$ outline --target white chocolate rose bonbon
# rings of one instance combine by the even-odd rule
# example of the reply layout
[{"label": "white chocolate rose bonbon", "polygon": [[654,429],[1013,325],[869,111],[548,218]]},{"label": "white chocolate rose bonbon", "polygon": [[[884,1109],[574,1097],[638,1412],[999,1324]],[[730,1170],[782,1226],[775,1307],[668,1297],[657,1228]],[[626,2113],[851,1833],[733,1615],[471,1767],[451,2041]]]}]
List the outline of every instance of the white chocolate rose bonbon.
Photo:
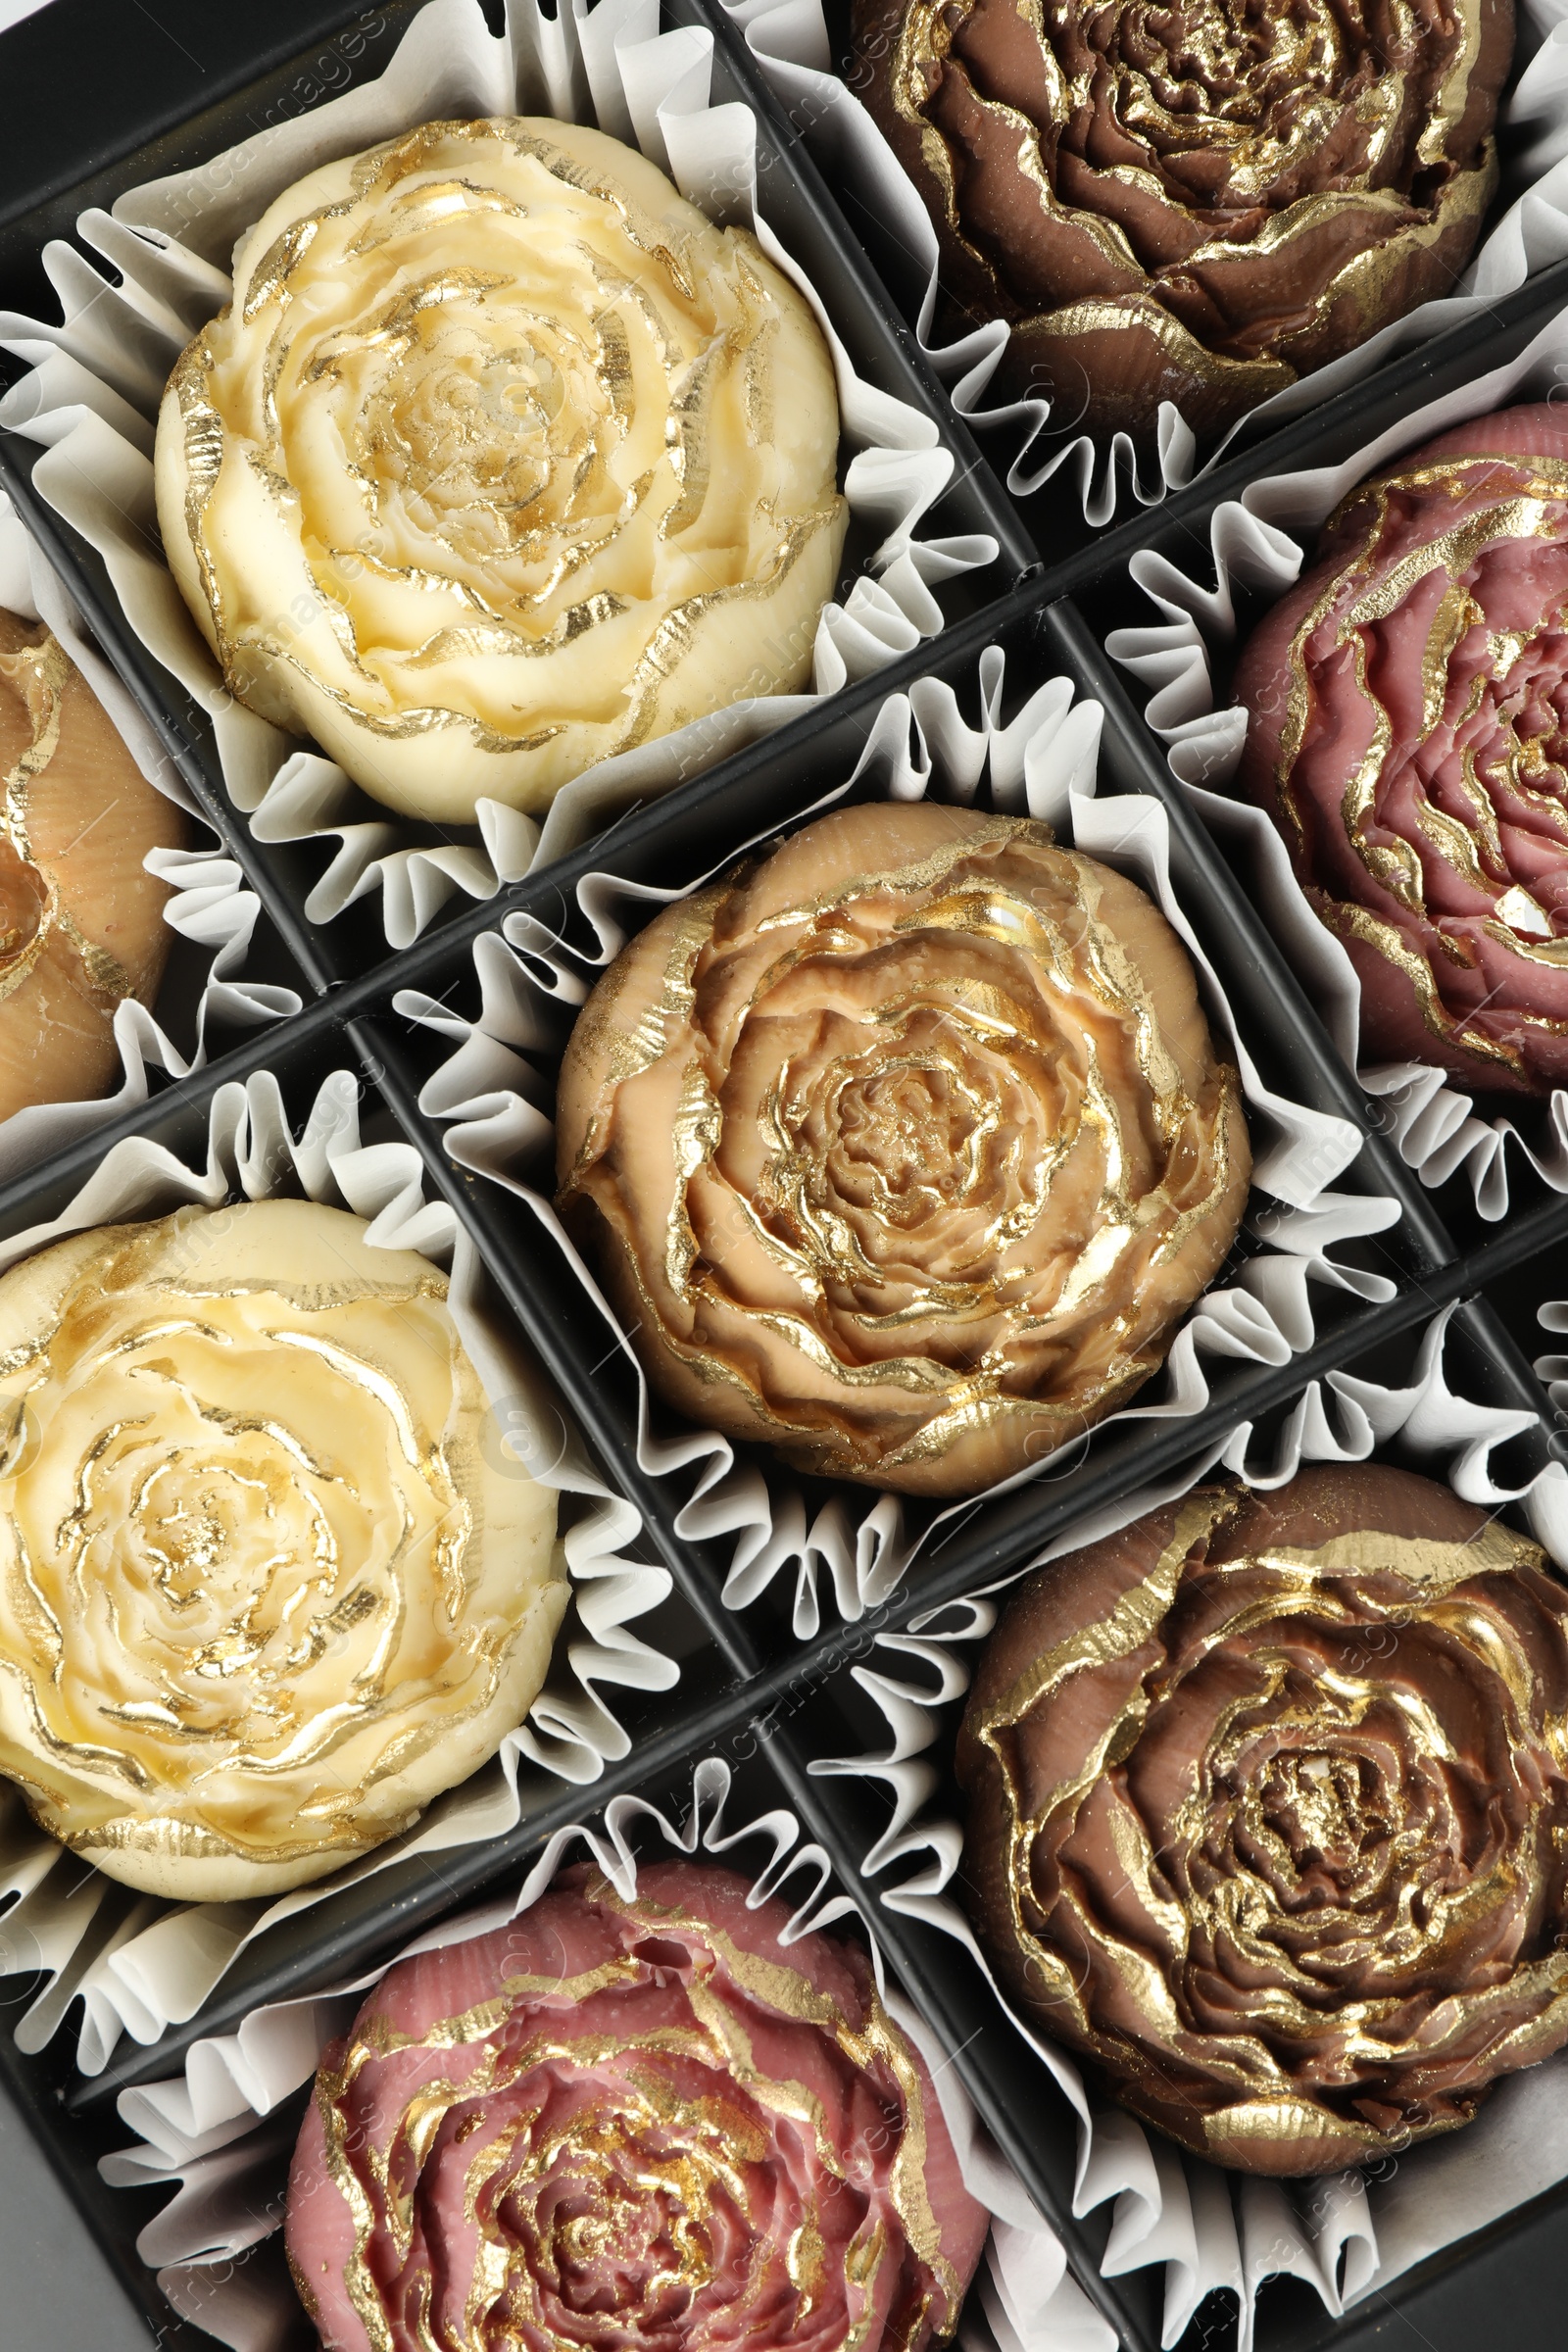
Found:
[{"label": "white chocolate rose bonbon", "polygon": [[421,1255],[368,1247],[359,1218],[306,1201],[270,1200],[89,1231],[58,1243],[0,1277],[4,1461],[0,1463],[0,1770],[19,1785],[38,1824],[112,1877],[162,1896],[207,1901],[266,1894],[318,1878],[408,1827],[427,1802],[490,1757],[541,1689],[567,1592],[554,1550],[556,1497],[486,1441],[487,1401],[446,1304],[447,1279]]},{"label": "white chocolate rose bonbon", "polygon": [[792,690],[808,677],[817,617],[832,593],[848,512],[836,489],[838,412],[829,355],[807,304],[744,231],[715,229],[643,156],[601,132],[546,118],[428,123],[365,154],[324,165],[277,198],[236,250],[233,302],[185,350],[164,398],[155,456],[160,525],[172,572],[240,702],[292,732],[309,735],[374,798],[411,816],[467,821],[481,797],[535,811],[587,766],[750,695]]}]

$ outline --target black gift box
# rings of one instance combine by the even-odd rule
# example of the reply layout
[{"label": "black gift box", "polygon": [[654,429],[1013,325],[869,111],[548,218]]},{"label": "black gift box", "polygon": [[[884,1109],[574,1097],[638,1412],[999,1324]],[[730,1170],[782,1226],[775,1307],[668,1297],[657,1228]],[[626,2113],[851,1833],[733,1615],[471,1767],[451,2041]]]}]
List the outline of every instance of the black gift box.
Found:
[{"label": "black gift box", "polygon": [[[1160,2330],[1158,2276],[1100,2277],[1107,2216],[1071,2216],[1072,2129],[1061,2100],[961,1954],[880,1902],[858,1862],[881,1823],[865,1784],[811,1778],[808,1762],[852,1748],[858,1720],[852,1670],[880,1635],[1019,1568],[1090,1509],[1171,1469],[1243,1419],[1264,1424],[1331,1369],[1399,1366],[1434,1314],[1453,1301],[1474,1394],[1539,1413],[1520,1476],[1562,1446],[1558,1418],[1531,1369],[1535,1305],[1568,1287],[1568,1201],[1524,1179],[1506,1224],[1482,1227],[1458,1182],[1428,1195],[1402,1163],[1226,860],[1191,814],[1102,643],[1107,629],[1137,618],[1125,574],[1135,550],[1205,555],[1212,509],[1259,473],[1335,460],[1431,397],[1517,351],[1568,299],[1568,263],[1227,462],[1186,491],[1096,536],[1014,509],[930,373],[908,327],[715,0],[667,0],[664,22],[710,24],[715,36],[715,96],[737,95],[757,113],[773,219],[821,285],[864,374],[926,410],[958,462],[939,521],[999,538],[1000,563],[951,596],[944,634],[617,824],[612,833],[479,905],[455,904],[415,948],[389,953],[372,909],[352,909],[323,930],[302,913],[320,850],[262,846],[224,797],[208,728],[127,628],[99,562],[31,491],[32,444],[0,433],[0,477],[254,889],[316,997],[303,1012],[0,1188],[0,1235],[55,1215],[121,1136],[143,1136],[195,1152],[218,1088],[270,1069],[296,1127],[326,1070],[361,1074],[369,1133],[408,1140],[478,1247],[497,1292],[576,1413],[609,1478],[644,1512],[644,1555],[668,1567],[676,1589],[658,1629],[682,1677],[670,1693],[620,1702],[632,1751],[589,1790],[526,1776],[520,1826],[505,1839],[399,1866],[324,1901],[242,1953],[200,2013],[148,2050],[126,2043],[98,2079],[76,2074],[66,2034],[34,2059],[0,2035],[0,2073],[160,2341],[211,2341],[172,2320],[132,2243],[156,2199],[103,2187],[94,2159],[125,2137],[111,2102],[125,2085],[172,2075],[192,2040],[232,2030],[252,2008],[383,1960],[426,1923],[515,1877],[554,1828],[629,1789],[673,1798],[700,1754],[724,1752],[798,1812],[877,1924],[891,1961],[951,2049],[996,2136],[1062,2236],[1075,2277],[1133,2352],[1152,2352]],[[1285,1364],[1210,1366],[1210,1402],[1189,1418],[1107,1428],[1067,1474],[988,1503],[867,1616],[796,1639],[779,1591],[740,1612],[722,1602],[727,1546],[679,1535],[680,1484],[640,1468],[630,1367],[565,1259],[512,1195],[458,1166],[418,1097],[448,1048],[400,1014],[399,997],[416,990],[473,1009],[473,941],[530,913],[585,948],[572,892],[594,870],[674,885],[768,829],[786,827],[850,772],[886,699],[928,676],[948,680],[974,716],[978,661],[994,645],[1006,652],[1006,715],[1045,678],[1063,674],[1105,709],[1101,789],[1150,795],[1167,810],[1176,887],[1269,1079],[1298,1100],[1348,1119],[1366,1139],[1341,1185],[1396,1200],[1398,1223],[1341,1253],[1385,1275],[1395,1294],[1383,1304],[1321,1294],[1315,1341]],[[39,249],[87,204],[188,163],[381,71],[416,9],[409,0],[367,15],[302,5],[217,24],[216,12],[161,10],[169,40],[200,16],[199,74],[169,60],[134,15],[92,0],[58,0],[0,44],[0,73],[25,125],[0,170],[0,303],[37,304]],[[1414,2340],[1456,2352],[1499,2310],[1523,2352],[1557,2343],[1564,2185],[1435,2258],[1336,2325],[1298,2284],[1269,2285],[1259,2306],[1259,2352]],[[1231,2341],[1232,2316],[1211,2302],[1183,2339],[1190,2352]],[[74,112],[53,94],[80,84]]]}]

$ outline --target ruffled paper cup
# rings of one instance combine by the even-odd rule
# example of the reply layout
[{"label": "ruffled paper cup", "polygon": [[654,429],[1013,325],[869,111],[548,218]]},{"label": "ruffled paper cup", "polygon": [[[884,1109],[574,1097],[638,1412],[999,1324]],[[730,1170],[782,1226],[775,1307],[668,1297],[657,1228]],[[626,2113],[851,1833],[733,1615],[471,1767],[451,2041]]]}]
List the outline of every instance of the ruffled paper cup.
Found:
[{"label": "ruffled paper cup", "polygon": [[514,1831],[533,1801],[519,1776],[531,1768],[563,1788],[590,1784],[632,1750],[616,1694],[671,1690],[681,1678],[666,1620],[655,1618],[672,1592],[668,1571],[628,1558],[643,1526],[639,1515],[592,1467],[569,1414],[496,1309],[475,1251],[447,1202],[426,1198],[421,1157],[412,1142],[362,1139],[362,1080],[346,1068],[314,1080],[292,1080],[264,1069],[212,1091],[191,1158],[146,1133],[120,1140],[58,1216],[0,1240],[0,1270],[69,1234],[177,1209],[293,1196],[347,1209],[368,1221],[368,1248],[416,1251],[449,1275],[448,1309],[488,1402],[487,1460],[557,1493],[557,1555],[568,1579],[569,1600],[543,1689],[489,1763],[428,1805],[413,1828],[329,1875],[284,1895],[227,1902],[172,1903],[122,1886],[35,1828],[18,1790],[0,1783],[0,1978],[42,1973],[13,2028],[23,2050],[40,2051],[81,2002],[75,2062],[84,2075],[102,2073],[123,2034],[145,2044],[196,2014],[237,1957],[338,1892],[411,1859],[478,1847]]},{"label": "ruffled paper cup", "polygon": [[[872,1788],[887,1827],[861,1856],[862,1878],[889,1909],[919,1923],[942,1946],[964,1949],[1007,2029],[1045,2064],[1061,2092],[1061,2109],[1033,2128],[1077,2144],[1072,2212],[1082,2219],[1116,2201],[1100,2267],[1107,2278],[1164,2267],[1162,2341],[1175,2344],[1207,2295],[1223,2288],[1237,2299],[1239,2352],[1251,2352],[1258,2290],[1276,2276],[1301,2279],[1334,2317],[1379,2294],[1417,2263],[1539,2195],[1568,2171],[1568,2051],[1497,2082],[1474,2123],[1397,2157],[1297,2182],[1222,2171],[1146,2128],[1087,2084],[1074,2055],[1021,2016],[999,1984],[953,1886],[963,1859],[962,1798],[951,1774],[952,1746],[975,1656],[1020,1570],[884,1638],[849,1674],[883,1736],[861,1752],[815,1760],[812,1774]],[[1568,1566],[1568,1478],[1561,1438],[1499,1369],[1489,1331],[1463,1307],[1447,1309],[1409,1341],[1402,1382],[1365,1378],[1351,1367],[1328,1373],[1258,1428],[1246,1422],[1221,1433],[1171,1476],[1123,1496],[1056,1537],[1031,1567],[1083,1548],[1226,1470],[1261,1493],[1280,1488],[1305,1465],[1394,1459],[1492,1514],[1506,1508],[1560,1567]],[[1088,2309],[1047,2312],[1022,2337],[1023,2352],[1048,2352],[1062,2322],[1073,2318],[1099,2352],[1114,2352],[1110,2328]],[[1519,1480],[1522,1447],[1536,1465]]]},{"label": "ruffled paper cup", "polygon": [[[1004,723],[1005,658],[992,646],[975,662],[979,724],[966,721],[951,684],[928,678],[881,705],[854,773],[804,781],[791,829],[846,799],[942,800],[1046,819],[1060,838],[1132,878],[1154,900],[1192,958],[1218,1052],[1239,1070],[1252,1145],[1253,1188],[1247,1223],[1252,1252],[1185,1316],[1160,1370],[1136,1398],[1080,1438],[979,1495],[940,1506],[838,1481],[807,1487],[769,1455],[685,1423],[653,1402],[623,1329],[556,1215],[551,1108],[565,1022],[626,939],[656,908],[687,898],[709,874],[667,888],[616,877],[612,863],[582,877],[556,932],[520,913],[475,943],[467,1003],[404,991],[396,1007],[434,1040],[455,1044],[421,1088],[420,1110],[442,1126],[452,1158],[510,1193],[564,1255],[637,1375],[637,1461],[667,1488],[676,1536],[729,1544],[724,1606],[746,1611],[783,1579],[793,1583],[789,1624],[799,1641],[815,1636],[827,1610],[852,1621],[874,1608],[992,1501],[1034,1479],[1058,1477],[1105,1433],[1193,1416],[1210,1403],[1209,1370],[1217,1364],[1284,1365],[1321,1336],[1315,1296],[1377,1301],[1393,1297],[1393,1284],[1335,1250],[1396,1224],[1398,1204],[1375,1192],[1336,1189],[1360,1152],[1361,1133],[1345,1120],[1273,1090],[1252,1053],[1247,1007],[1230,1002],[1203,948],[1201,914],[1186,904],[1172,877],[1167,814],[1149,797],[1097,791],[1100,706],[1076,703],[1064,677],[1038,686]],[[757,840],[728,844],[712,871],[785,828],[775,825]],[[582,955],[561,945],[563,932],[596,943]]]},{"label": "ruffled paper cup", "polygon": [[722,0],[758,62],[856,219],[894,258],[919,342],[959,416],[991,445],[1015,451],[1005,481],[1024,500],[1059,475],[1094,529],[1111,522],[1119,506],[1153,506],[1194,480],[1241,433],[1260,433],[1311,410],[1391,359],[1472,318],[1562,257],[1568,231],[1568,36],[1552,0],[1519,0],[1515,59],[1517,80],[1497,116],[1503,182],[1488,216],[1492,224],[1449,296],[1424,303],[1340,358],[1255,405],[1212,447],[1175,402],[1160,401],[1151,446],[1141,451],[1125,431],[1090,435],[1047,397],[991,401],[990,387],[1006,355],[1011,331],[1005,321],[979,318],[955,341],[943,336],[938,245],[926,205],[855,90],[855,74],[838,75],[819,0]]},{"label": "ruffled paper cup", "polygon": [[1516,358],[1410,414],[1383,435],[1339,464],[1256,480],[1240,499],[1221,502],[1208,523],[1214,584],[1161,554],[1140,553],[1128,564],[1130,581],[1163,617],[1151,626],[1130,619],[1140,600],[1129,594],[1121,604],[1130,623],[1109,631],[1105,649],[1144,689],[1146,721],[1166,746],[1170,768],[1192,808],[1243,872],[1278,945],[1297,972],[1344,1061],[1383,1110],[1387,1135],[1424,1184],[1436,1188],[1458,1179],[1483,1221],[1497,1223],[1510,1211],[1510,1165],[1526,1164],[1552,1193],[1568,1195],[1568,1089],[1557,1088],[1541,1103],[1483,1118],[1470,1094],[1435,1059],[1380,1060],[1362,1043],[1360,980],[1345,948],[1314,912],[1294,873],[1284,841],[1268,815],[1230,791],[1247,736],[1247,710],[1218,700],[1238,639],[1237,589],[1245,591],[1253,611],[1282,597],[1307,564],[1317,531],[1355,484],[1457,423],[1521,404],[1560,399],[1568,361],[1568,312],[1546,325]]},{"label": "ruffled paper cup", "polygon": [[[511,0],[506,33],[492,36],[476,0],[429,0],[381,77],[172,177],[132,189],[78,221],[79,236],[119,276],[113,283],[71,245],[51,244],[43,258],[62,300],[63,325],[0,314],[0,343],[31,365],[0,404],[0,423],[45,446],[32,470],[35,490],[101,554],[130,629],[213,723],[224,789],[260,843],[319,843],[322,867],[302,907],[309,923],[323,923],[373,893],[388,946],[407,947],[456,891],[482,900],[599,830],[629,805],[661,795],[936,634],[945,623],[937,589],[994,564],[999,547],[991,536],[931,534],[925,517],[952,486],[955,466],[931,417],[860,377],[811,278],[769,227],[758,172],[757,121],[744,105],[710,103],[712,35],[692,25],[664,32],[635,0],[577,1],[549,16],[532,0]],[[229,694],[160,553],[153,495],[153,428],[167,379],[186,343],[229,299],[228,262],[235,238],[304,172],[432,120],[524,113],[584,122],[637,146],[718,224],[744,223],[809,303],[828,344],[839,388],[844,491],[861,567],[843,603],[829,603],[814,631],[810,692],[755,695],[590,768],[560,791],[542,821],[482,798],[472,827],[388,819],[330,759],[245,709]]]}]

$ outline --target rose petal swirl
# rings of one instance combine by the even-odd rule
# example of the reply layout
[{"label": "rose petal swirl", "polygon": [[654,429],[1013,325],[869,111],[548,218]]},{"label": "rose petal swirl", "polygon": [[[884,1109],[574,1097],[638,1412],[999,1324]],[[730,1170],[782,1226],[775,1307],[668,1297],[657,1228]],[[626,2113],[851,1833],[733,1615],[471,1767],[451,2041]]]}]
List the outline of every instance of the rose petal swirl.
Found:
[{"label": "rose petal swirl", "polygon": [[1159,402],[1172,400],[1195,431],[1211,432],[1424,301],[1448,291],[1471,249],[1497,177],[1492,126],[1513,41],[1512,0],[1464,0],[1450,11],[1426,0],[1294,0],[1287,8],[1225,0],[855,0],[857,63],[871,105],[929,208],[941,242],[943,281],[956,310],[1015,322],[1006,365],[1013,379],[1052,391],[1060,422],[1152,437]]},{"label": "rose petal swirl", "polygon": [[555,1495],[483,1445],[486,1401],[445,1304],[446,1279],[421,1256],[368,1247],[360,1219],[305,1201],[273,1200],[92,1231],[57,1244],[0,1278],[0,1368],[5,1375],[0,1482],[0,1771],[18,1783],[39,1825],[124,1884],[188,1900],[252,1896],[308,1882],[406,1828],[425,1803],[490,1756],[541,1688],[566,1590],[553,1553]]},{"label": "rose petal swirl", "polygon": [[817,617],[832,591],[848,512],[835,487],[839,417],[829,354],[805,300],[741,230],[718,231],[641,155],[594,129],[525,118],[429,123],[364,155],[325,165],[276,198],[236,253],[233,302],[192,342],[173,372],[160,415],[156,462],[159,522],[173,574],[240,700],[284,728],[310,735],[376,799],[413,816],[471,820],[480,797],[537,810],[584,767],[749,695],[790,690],[808,675]]},{"label": "rose petal swirl", "polygon": [[1363,981],[1362,1031],[1368,1055],[1429,1060],[1487,1090],[1544,1092],[1568,1080],[1568,425],[1544,403],[1478,419],[1433,442],[1352,491],[1326,525],[1317,566],[1271,612],[1250,640],[1238,670],[1236,694],[1250,715],[1240,783],[1278,822],[1312,906],[1345,944]]},{"label": "rose petal swirl", "polygon": [[763,1439],[809,1470],[930,1494],[974,1492],[1046,1455],[1125,1399],[1160,1363],[1175,1325],[1225,1258],[1246,1201],[1250,1161],[1236,1074],[1215,1061],[1187,957],[1152,904],[1114,871],[1054,844],[1043,824],[932,806],[875,804],[845,810],[805,829],[765,860],[665,910],[624,952],[579,1016],[560,1083],[557,1156],[564,1205],[581,1223],[654,1379],[679,1408],[736,1435]]},{"label": "rose petal swirl", "polygon": [[730,1872],[671,1861],[642,1870],[631,1900],[585,1867],[570,1871],[508,1928],[400,1964],[381,1981],[345,2040],[326,2051],[292,2167],[285,2228],[289,2262],[306,2306],[332,2352],[920,2352],[951,2334],[990,2219],[967,2193],[924,2062],[884,2011],[863,1953],[817,1933],[782,1945],[789,1908],[776,1899],[749,1909],[747,1883]]},{"label": "rose petal swirl", "polygon": [[988,1648],[959,1737],[958,1771],[972,1797],[964,1875],[978,1922],[1018,2000],[1053,2033],[1095,2058],[1122,2103],[1220,2164],[1281,2176],[1330,2170],[1464,2124],[1493,2081],[1568,2043],[1568,1593],[1534,1545],[1427,1479],[1373,1467],[1309,1470],[1271,1494],[1207,1487],[1031,1578]]}]

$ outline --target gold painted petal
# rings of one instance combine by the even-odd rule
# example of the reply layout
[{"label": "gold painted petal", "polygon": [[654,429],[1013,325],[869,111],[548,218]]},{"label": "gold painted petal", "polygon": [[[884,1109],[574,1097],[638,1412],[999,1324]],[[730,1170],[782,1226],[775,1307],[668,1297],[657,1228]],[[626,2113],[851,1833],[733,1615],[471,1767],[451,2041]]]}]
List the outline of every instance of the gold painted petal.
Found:
[{"label": "gold painted petal", "polygon": [[1557,882],[1568,833],[1568,719],[1561,645],[1568,601],[1568,457],[1549,409],[1525,409],[1468,426],[1352,491],[1330,521],[1320,567],[1258,630],[1238,673],[1239,698],[1256,711],[1240,779],[1282,822],[1299,877],[1322,919],[1350,945],[1363,985],[1362,1035],[1369,1054],[1429,1056],[1479,1086],[1539,1092],[1568,1071],[1568,1005],[1551,977],[1568,966]]}]

